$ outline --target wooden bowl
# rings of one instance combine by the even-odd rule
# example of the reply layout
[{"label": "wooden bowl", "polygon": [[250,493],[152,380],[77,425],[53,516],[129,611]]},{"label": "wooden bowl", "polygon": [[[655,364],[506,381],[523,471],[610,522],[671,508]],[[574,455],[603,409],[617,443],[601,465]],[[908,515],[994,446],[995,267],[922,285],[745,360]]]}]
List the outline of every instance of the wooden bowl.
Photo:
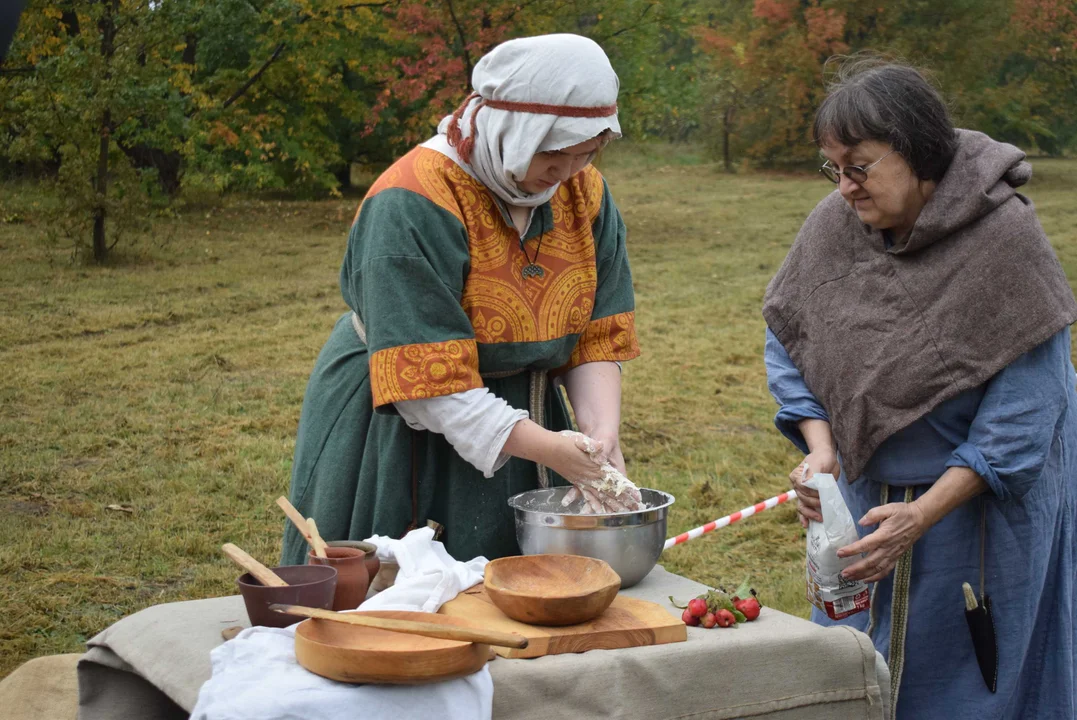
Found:
[{"label": "wooden bowl", "polygon": [[520,622],[536,625],[561,626],[583,623],[602,614],[614,600],[620,588],[620,576],[603,560],[581,556],[553,554],[505,557],[492,561],[486,565],[484,583],[488,598],[507,616]]},{"label": "wooden bowl", "polygon": [[[299,664],[314,673],[339,682],[413,685],[441,681],[469,675],[481,669],[489,659],[490,645],[433,638],[309,618],[296,628],[295,651]],[[365,614],[382,618],[411,620],[439,624],[468,626],[467,622],[459,618],[429,613],[398,611],[371,611]]]}]

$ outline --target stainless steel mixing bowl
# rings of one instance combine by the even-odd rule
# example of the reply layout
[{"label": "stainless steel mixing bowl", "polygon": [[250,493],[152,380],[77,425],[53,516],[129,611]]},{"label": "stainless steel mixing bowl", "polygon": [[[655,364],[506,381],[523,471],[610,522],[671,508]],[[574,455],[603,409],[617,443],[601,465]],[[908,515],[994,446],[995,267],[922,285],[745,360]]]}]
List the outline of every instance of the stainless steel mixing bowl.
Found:
[{"label": "stainless steel mixing bowl", "polygon": [[644,578],[654,566],[662,552],[666,537],[668,508],[676,501],[671,494],[655,490],[640,488],[646,510],[602,515],[586,515],[569,513],[561,505],[561,501],[570,488],[561,487],[523,492],[508,500],[515,513],[517,539],[524,555],[555,553],[581,555],[604,560],[621,576],[622,588],[631,587]]}]

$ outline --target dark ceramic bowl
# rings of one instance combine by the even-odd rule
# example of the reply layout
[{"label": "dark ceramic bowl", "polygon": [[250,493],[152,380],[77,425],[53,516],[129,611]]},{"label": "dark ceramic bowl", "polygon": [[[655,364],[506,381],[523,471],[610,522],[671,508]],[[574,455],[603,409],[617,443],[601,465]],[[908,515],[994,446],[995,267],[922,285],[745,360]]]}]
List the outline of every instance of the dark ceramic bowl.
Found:
[{"label": "dark ceramic bowl", "polygon": [[271,568],[288,585],[284,587],[268,587],[261,584],[248,573],[243,574],[237,581],[252,626],[286,627],[301,621],[305,617],[275,612],[269,609],[270,604],[277,603],[325,609],[331,609],[337,585],[337,571],[334,567],[322,565],[304,565]]}]

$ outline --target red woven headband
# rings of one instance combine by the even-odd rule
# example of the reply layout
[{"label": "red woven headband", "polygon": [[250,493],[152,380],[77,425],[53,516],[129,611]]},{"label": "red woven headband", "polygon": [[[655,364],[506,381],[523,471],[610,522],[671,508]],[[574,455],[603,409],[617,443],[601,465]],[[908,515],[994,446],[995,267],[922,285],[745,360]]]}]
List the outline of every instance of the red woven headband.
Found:
[{"label": "red woven headband", "polygon": [[485,100],[481,104],[496,109],[537,114],[547,114],[565,117],[586,118],[598,118],[611,116],[617,113],[617,104],[605,106],[587,107],[542,104],[536,103],[525,103],[505,101]]},{"label": "red woven headband", "polygon": [[470,136],[463,138],[459,123],[470,102],[476,98],[481,98],[480,93],[472,93],[457,109],[453,114],[453,121],[447,130],[447,139],[450,145],[456,148],[464,162],[470,164],[470,157],[477,131],[476,118],[479,110],[484,106],[507,111],[554,115],[563,117],[590,118],[608,117],[617,114],[617,104],[604,106],[588,107],[527,103],[481,99],[470,119]]}]

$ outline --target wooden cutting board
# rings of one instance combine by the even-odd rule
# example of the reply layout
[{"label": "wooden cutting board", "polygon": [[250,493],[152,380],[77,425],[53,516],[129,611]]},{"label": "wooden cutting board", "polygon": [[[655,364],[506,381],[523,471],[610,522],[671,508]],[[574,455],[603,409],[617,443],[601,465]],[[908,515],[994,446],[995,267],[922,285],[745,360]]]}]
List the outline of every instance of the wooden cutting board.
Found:
[{"label": "wooden cutting board", "polygon": [[687,626],[658,604],[619,595],[602,615],[587,623],[562,627],[541,627],[518,622],[504,615],[489,599],[480,583],[461,594],[441,607],[440,613],[463,618],[473,625],[487,629],[518,633],[530,639],[526,649],[492,648],[499,654],[508,658],[529,658],[562,653],[576,653],[596,649],[612,649],[680,642],[687,640]]}]

